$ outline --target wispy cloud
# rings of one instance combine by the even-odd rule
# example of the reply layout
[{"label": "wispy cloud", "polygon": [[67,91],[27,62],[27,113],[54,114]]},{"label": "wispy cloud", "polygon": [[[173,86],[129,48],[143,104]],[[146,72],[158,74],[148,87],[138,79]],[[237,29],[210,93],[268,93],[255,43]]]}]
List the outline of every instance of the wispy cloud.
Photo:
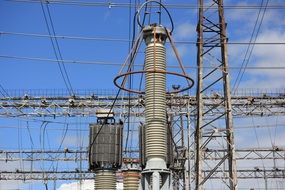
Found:
[{"label": "wispy cloud", "polygon": [[[80,188],[80,186],[79,182],[74,182],[70,183],[66,183],[61,185],[57,190],[76,190]],[[83,190],[93,190],[94,188],[94,181],[92,180],[85,180],[87,181],[83,181],[81,185],[82,189]]]},{"label": "wispy cloud", "polygon": [[[83,180],[80,186],[79,182],[66,183],[61,185],[57,190],[78,190],[79,188],[83,190],[93,190],[94,188],[94,180],[85,180],[84,182]],[[123,184],[121,183],[117,183],[117,190],[122,190],[123,188]]]},{"label": "wispy cloud", "polygon": [[[284,79],[285,81],[284,69],[257,69],[255,70],[251,70],[247,71],[247,76],[251,78],[250,80],[247,80],[242,83],[241,87],[269,88],[284,88],[285,86]],[[262,67],[284,67],[285,60],[284,49],[284,45],[256,45],[253,54],[252,59],[249,66]],[[256,42],[266,43],[285,42],[285,31],[279,30],[268,30],[261,33]]]},{"label": "wispy cloud", "polygon": [[192,36],[196,37],[196,26],[191,23],[185,22],[186,23],[178,24],[176,29],[175,32],[175,37],[177,40],[181,40],[190,39],[194,37]]}]

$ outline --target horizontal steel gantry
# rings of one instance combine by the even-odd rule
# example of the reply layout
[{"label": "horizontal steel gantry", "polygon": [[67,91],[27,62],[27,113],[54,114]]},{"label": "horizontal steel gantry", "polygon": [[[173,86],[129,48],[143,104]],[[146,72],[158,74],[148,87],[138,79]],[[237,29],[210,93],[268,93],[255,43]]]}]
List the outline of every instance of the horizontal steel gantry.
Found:
[{"label": "horizontal steel gantry", "polygon": [[[32,117],[90,117],[95,116],[96,110],[103,108],[110,108],[116,96],[42,96],[32,96],[24,95],[26,96],[10,97],[4,97],[0,98],[0,117],[23,117],[27,116]],[[282,93],[278,95],[274,95],[260,94],[252,96],[232,96],[232,111],[234,117],[259,116],[270,116],[285,115],[285,97]],[[130,102],[128,96],[119,96],[114,106],[115,114],[119,116],[128,116],[128,107],[130,106],[132,109],[130,116],[139,117],[144,117],[144,105],[145,101],[144,96],[134,96],[130,98]],[[174,113],[175,108],[179,108],[179,113],[176,112],[176,114],[186,113],[190,109],[192,115],[196,115],[196,103],[197,105],[196,97],[187,95],[181,95],[177,96],[167,96],[167,102],[169,113]],[[223,112],[222,107],[224,98],[217,93],[216,93],[203,97],[208,116],[214,116]]]},{"label": "horizontal steel gantry", "polygon": [[[66,162],[67,161],[71,162],[88,161],[88,153],[87,148],[84,150],[71,150],[67,149],[63,150],[44,150],[46,151],[38,150],[21,150],[23,151],[15,150],[0,150],[0,161],[8,162],[15,161],[28,161],[32,162],[41,161],[62,161]],[[271,159],[280,160],[285,160],[285,147],[274,147],[272,148],[245,148],[236,150],[237,156],[236,160],[261,160],[259,159],[268,160],[273,160]],[[226,149],[206,149],[202,152],[204,153],[203,158],[209,160],[221,160],[227,152]],[[189,151],[190,159],[194,160],[194,151]],[[138,150],[133,150],[133,152],[138,152]]]},{"label": "horizontal steel gantry", "polygon": [[[53,170],[45,171],[37,170],[39,171],[32,170],[34,171],[24,171],[19,170],[15,171],[0,171],[0,180],[21,180],[25,181],[36,180],[88,180],[94,180],[95,173],[87,170],[82,171],[78,170],[70,171],[72,170],[64,171],[59,171]],[[276,168],[274,169],[265,169],[253,168],[251,169],[245,169],[237,170],[238,179],[263,179],[266,177],[267,179],[274,178],[285,178],[285,170]],[[223,174],[225,171],[216,170],[214,174],[211,177],[211,179],[228,179],[228,177]],[[203,172],[205,173],[205,176],[212,171],[208,170]]]}]

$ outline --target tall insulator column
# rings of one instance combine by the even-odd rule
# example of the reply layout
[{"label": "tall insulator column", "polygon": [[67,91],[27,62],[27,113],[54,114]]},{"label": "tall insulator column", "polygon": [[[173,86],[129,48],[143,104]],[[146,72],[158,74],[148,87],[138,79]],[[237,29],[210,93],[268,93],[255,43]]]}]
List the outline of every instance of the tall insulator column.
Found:
[{"label": "tall insulator column", "polygon": [[[166,94],[166,75],[171,75],[185,79],[187,83],[186,86],[179,89],[175,89],[168,93],[177,93],[185,91],[189,89],[193,86],[193,80],[186,73],[174,43],[171,37],[172,28],[169,32],[163,25],[153,24],[146,26],[139,24],[143,29],[136,41],[125,63],[121,69],[119,75],[115,77],[114,84],[119,88],[126,91],[134,93],[145,94],[145,99],[144,103],[145,107],[145,122],[140,131],[140,153],[142,168],[139,190],[173,190],[171,170],[167,167],[167,157],[168,159],[168,165],[172,164],[169,155],[173,155],[171,141],[167,144],[167,134],[168,130],[167,117]],[[180,67],[182,71],[182,73],[171,72],[166,70],[166,52],[165,45],[166,39],[168,39],[175,54]],[[145,52],[145,60],[143,70],[131,70],[134,62],[132,55],[135,55],[139,48],[142,37],[142,35],[146,45]],[[136,74],[145,75],[145,91],[143,91],[139,88],[129,88],[125,86],[125,82],[128,77],[138,75]],[[117,83],[121,78],[121,84]],[[145,3],[139,10],[147,4]],[[146,1],[149,2],[157,2],[155,1]]]},{"label": "tall insulator column", "polygon": [[145,100],[146,128],[146,158],[147,160],[146,169],[166,169],[167,138],[166,113],[166,51],[164,46],[166,39],[167,35],[165,30],[166,29],[160,26],[148,26],[143,29],[144,35],[144,39],[146,44],[145,61],[145,69],[146,73],[145,82]]}]

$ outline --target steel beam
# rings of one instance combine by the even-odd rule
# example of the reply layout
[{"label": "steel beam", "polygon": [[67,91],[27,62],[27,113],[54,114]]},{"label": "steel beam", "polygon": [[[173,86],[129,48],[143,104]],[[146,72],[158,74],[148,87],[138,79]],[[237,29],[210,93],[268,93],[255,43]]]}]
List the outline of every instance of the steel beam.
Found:
[{"label": "steel beam", "polygon": [[[38,162],[44,161],[48,162],[49,161],[67,161],[71,162],[86,161],[88,160],[88,154],[87,150],[50,150],[46,151],[38,150],[24,150],[20,151],[10,150],[2,150],[0,153],[0,161],[8,162],[13,161],[22,161],[33,162],[40,161]],[[250,148],[236,149],[236,159],[239,160],[285,160],[285,147],[274,147],[272,148]],[[206,160],[220,160],[224,157],[227,152],[227,149],[204,149],[202,157]],[[183,160],[189,156],[186,153],[187,151],[180,150],[182,155],[182,151],[184,156],[177,157]],[[190,156],[189,154],[190,161],[195,159],[193,150],[189,150]],[[138,152],[138,150],[133,150],[133,152]]]},{"label": "steel beam", "polygon": [[[0,171],[0,180],[20,180],[24,181],[37,180],[88,180],[88,179],[92,180],[96,177],[93,172],[87,170],[81,171],[55,171],[51,170],[47,171],[23,171],[17,170],[19,171]],[[272,169],[264,169],[252,168],[248,169],[237,170],[237,174],[238,178],[242,180],[257,179],[265,179],[263,178],[272,179],[285,179],[285,168],[279,169],[278,168]],[[229,176],[225,175],[226,170],[216,170],[210,179],[217,179],[215,180],[225,179],[229,179]],[[203,175],[208,175],[212,170],[202,170]],[[116,176],[120,176],[119,172]]]},{"label": "steel beam", "polygon": [[[95,115],[97,109],[111,107],[114,96],[106,97],[102,96],[98,96],[93,99],[89,96],[74,97],[64,96],[44,97],[30,96],[25,99],[22,97],[0,98],[0,117],[44,117],[42,116],[51,117],[91,117]],[[283,93],[268,94],[256,93],[253,95],[234,96],[231,98],[232,106],[232,113],[233,117],[264,116],[285,115],[285,101]],[[136,117],[144,117],[144,97],[140,96],[132,97],[130,101],[124,96],[118,98],[118,99],[114,106],[115,114],[118,116],[127,116],[127,114],[129,104],[133,110],[129,115]],[[197,113],[196,107],[199,103],[199,97],[197,97],[186,95],[179,95],[181,96],[169,97],[167,99],[167,106],[175,108],[180,111],[177,115],[188,112],[189,106],[191,109],[191,116],[195,116]],[[213,118],[217,115],[219,115],[224,112],[222,104],[224,100],[223,96],[216,92],[209,95],[204,95],[202,99],[204,106],[204,113],[207,113],[206,118]],[[169,109],[169,114],[174,114],[173,110]]]}]

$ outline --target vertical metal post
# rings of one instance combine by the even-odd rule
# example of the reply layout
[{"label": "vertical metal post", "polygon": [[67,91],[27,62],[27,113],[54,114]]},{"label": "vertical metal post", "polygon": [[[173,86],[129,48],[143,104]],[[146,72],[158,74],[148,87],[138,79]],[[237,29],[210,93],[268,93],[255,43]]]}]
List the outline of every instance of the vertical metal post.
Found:
[{"label": "vertical metal post", "polygon": [[191,190],[191,186],[192,176],[191,166],[192,162],[191,163],[192,152],[190,150],[191,133],[190,110],[189,101],[187,105],[187,127],[188,131],[186,132],[188,133],[187,136],[187,151],[188,167],[188,176],[187,181],[186,190]]},{"label": "vertical metal post", "polygon": [[234,190],[237,189],[236,161],[235,154],[234,135],[233,126],[232,107],[231,100],[230,83],[228,57],[227,37],[226,30],[226,25],[224,15],[223,0],[218,0],[218,5],[219,19],[221,34],[220,32],[221,48],[221,54],[223,66],[223,70],[224,90],[225,105],[226,117],[226,123],[228,147],[227,146],[228,152],[228,159],[230,183],[230,188]]},{"label": "vertical metal post", "polygon": [[203,26],[203,0],[199,0],[199,19],[197,29],[198,36],[197,43],[197,64],[198,68],[197,79],[197,94],[196,92],[197,100],[197,122],[195,134],[195,141],[196,145],[195,148],[196,152],[195,159],[195,166],[196,176],[195,185],[197,190],[202,190],[202,186],[200,185],[202,181],[202,154],[201,143],[202,137],[201,133],[202,128],[201,127],[203,124],[203,94],[201,93],[203,88]]}]

